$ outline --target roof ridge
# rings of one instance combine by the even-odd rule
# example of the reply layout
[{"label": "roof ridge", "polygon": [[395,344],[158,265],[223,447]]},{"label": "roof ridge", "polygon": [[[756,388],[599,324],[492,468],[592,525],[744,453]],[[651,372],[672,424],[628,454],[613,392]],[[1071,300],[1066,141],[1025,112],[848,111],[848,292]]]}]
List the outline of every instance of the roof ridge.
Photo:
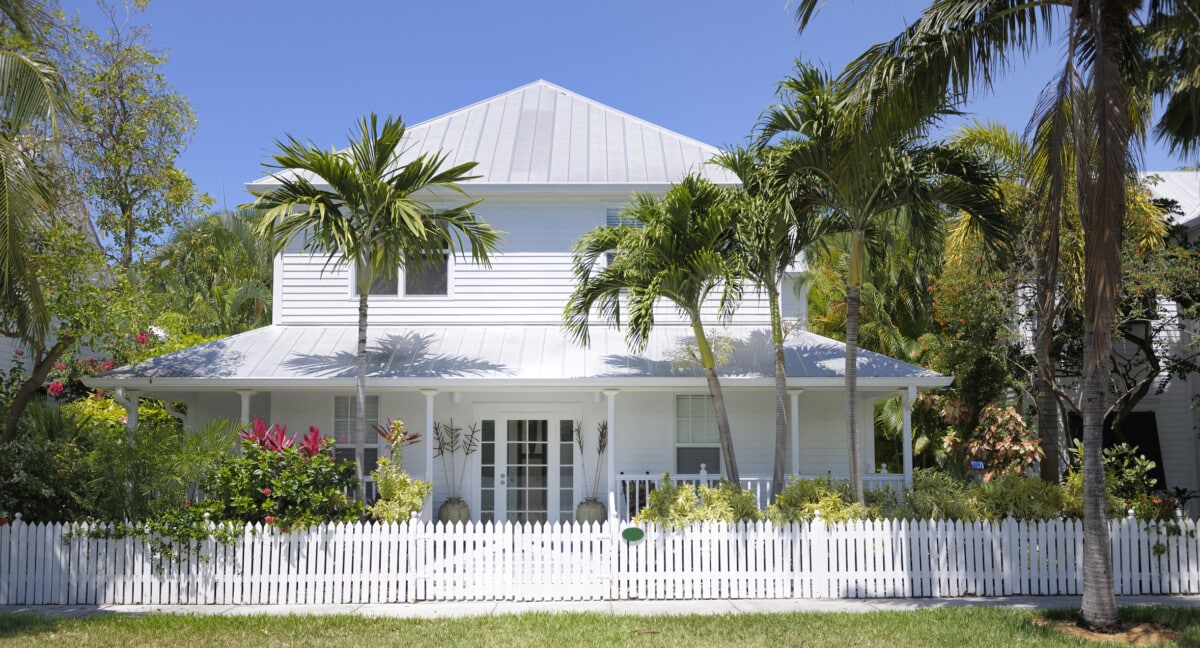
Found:
[{"label": "roof ridge", "polygon": [[424,126],[437,121],[448,118],[502,98],[519,93],[536,86],[546,87],[568,95],[585,103],[592,105],[621,117],[638,123],[658,132],[667,134],[706,149],[719,153],[721,149],[717,146],[712,145],[636,116],[551,82],[544,79],[538,79],[529,83],[475,102],[466,106],[430,118],[408,127],[409,130]]}]

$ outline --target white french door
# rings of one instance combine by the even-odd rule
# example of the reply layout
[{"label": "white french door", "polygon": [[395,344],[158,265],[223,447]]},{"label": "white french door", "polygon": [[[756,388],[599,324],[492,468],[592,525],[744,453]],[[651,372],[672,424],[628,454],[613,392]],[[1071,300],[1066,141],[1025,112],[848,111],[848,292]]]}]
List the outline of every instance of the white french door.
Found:
[{"label": "white french door", "polygon": [[575,504],[575,417],[563,407],[547,411],[493,410],[481,416],[480,478],[479,507],[481,521],[547,522],[572,520]]}]

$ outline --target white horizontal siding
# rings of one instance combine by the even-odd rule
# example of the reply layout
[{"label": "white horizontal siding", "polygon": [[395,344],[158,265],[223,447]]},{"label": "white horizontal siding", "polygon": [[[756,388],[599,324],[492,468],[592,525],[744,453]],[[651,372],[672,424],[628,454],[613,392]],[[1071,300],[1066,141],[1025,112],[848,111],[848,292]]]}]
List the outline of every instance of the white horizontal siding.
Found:
[{"label": "white horizontal siding", "polygon": [[[505,234],[490,268],[475,266],[462,259],[454,260],[450,297],[372,297],[369,310],[372,325],[405,325],[502,323],[551,325],[561,323],[562,310],[575,285],[571,270],[571,253],[580,236],[605,223],[605,209],[625,204],[629,197],[621,193],[572,198],[545,194],[489,197],[477,211],[480,217]],[[275,304],[278,325],[349,325],[357,322],[357,302],[351,286],[353,272],[349,266],[328,263],[325,255],[309,256],[294,245],[282,256]],[[737,311],[733,324],[758,325],[770,322],[767,301],[755,292],[747,292]],[[673,306],[665,302],[656,312],[656,321],[662,325],[684,322]],[[716,296],[704,311],[705,321],[716,323]],[[798,301],[788,296],[788,311],[797,311]]]}]

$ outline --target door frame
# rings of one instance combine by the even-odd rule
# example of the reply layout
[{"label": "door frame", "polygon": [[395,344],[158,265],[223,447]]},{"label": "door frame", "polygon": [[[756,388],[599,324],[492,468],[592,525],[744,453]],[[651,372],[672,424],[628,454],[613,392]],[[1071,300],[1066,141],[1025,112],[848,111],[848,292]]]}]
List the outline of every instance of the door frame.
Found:
[{"label": "door frame", "polygon": [[[500,453],[503,447],[498,444],[502,437],[507,444],[507,420],[527,420],[545,418],[548,422],[548,451],[547,464],[548,478],[547,521],[558,522],[559,507],[552,507],[549,503],[558,501],[559,473],[560,464],[556,446],[559,420],[581,421],[583,406],[578,402],[520,402],[510,403],[476,402],[472,408],[472,419],[481,425],[483,420],[496,420],[496,452]],[[481,477],[482,457],[471,466],[473,486],[469,488],[469,504],[478,517],[482,515],[481,491],[483,486]],[[573,493],[579,494],[580,483],[579,452],[572,452]],[[499,486],[496,486],[496,498],[501,496]],[[504,521],[497,518],[496,523]]]}]

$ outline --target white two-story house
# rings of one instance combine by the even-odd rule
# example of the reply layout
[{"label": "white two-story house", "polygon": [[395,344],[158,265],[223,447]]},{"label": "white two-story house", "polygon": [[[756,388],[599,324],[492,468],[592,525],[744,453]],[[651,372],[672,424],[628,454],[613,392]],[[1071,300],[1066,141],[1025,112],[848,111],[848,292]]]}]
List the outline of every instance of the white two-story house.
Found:
[{"label": "white two-story house", "polygon": [[[714,415],[702,373],[673,362],[692,335],[685,321],[665,303],[646,351],[630,352],[622,334],[595,317],[588,348],[572,343],[561,327],[562,310],[573,287],[570,265],[573,246],[583,233],[615,221],[633,192],[661,193],[691,171],[719,183],[734,183],[733,176],[707,163],[719,150],[543,81],[536,82],[410,127],[408,155],[441,149],[451,164],[478,160],[477,179],[463,185],[472,197],[482,199],[476,214],[506,234],[490,269],[450,257],[442,267],[378,286],[369,303],[368,419],[380,422],[399,418],[426,440],[406,452],[405,469],[438,484],[427,514],[448,496],[447,478],[429,440],[435,421],[479,430],[479,450],[468,457],[461,491],[476,520],[569,520],[591,486],[598,424],[608,422],[609,449],[599,464],[599,496],[621,515],[629,513],[631,493],[667,472],[683,477],[722,473]],[[292,250],[275,259],[273,325],[128,366],[92,380],[94,386],[123,389],[125,394],[185,401],[190,423],[222,416],[243,421],[255,416],[302,431],[312,424],[334,437],[345,457],[361,444],[370,470],[383,444],[373,435],[353,436],[357,304],[351,267],[326,266],[325,260]],[[790,439],[784,464],[793,475],[845,477],[849,471],[844,412],[844,345],[794,326],[787,343]],[[728,361],[721,369],[739,466],[744,482],[766,494],[774,453],[774,386],[767,303],[749,292],[729,326],[714,329],[734,341]],[[918,390],[949,384],[950,378],[874,353],[859,351],[860,412],[870,412],[873,400],[901,395],[910,405]],[[862,467],[868,485],[901,485],[911,477],[911,442],[905,443],[905,463],[884,469],[875,462],[871,415],[860,415],[862,438],[867,440]],[[784,315],[803,323],[804,303],[791,288],[784,290]],[[271,177],[248,183],[251,194],[268,188]],[[578,424],[586,436],[583,452],[576,446],[573,431]]]}]

